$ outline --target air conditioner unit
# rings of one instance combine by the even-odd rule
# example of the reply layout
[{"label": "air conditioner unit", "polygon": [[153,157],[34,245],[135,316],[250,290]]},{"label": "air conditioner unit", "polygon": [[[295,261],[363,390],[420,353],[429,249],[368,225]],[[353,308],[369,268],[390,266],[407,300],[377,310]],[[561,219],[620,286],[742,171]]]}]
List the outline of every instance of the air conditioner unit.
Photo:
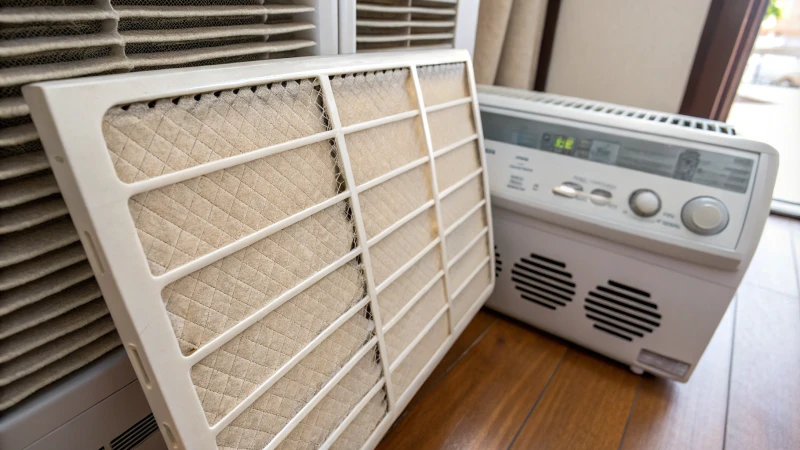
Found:
[{"label": "air conditioner unit", "polygon": [[478,88],[491,186],[496,242],[497,287],[487,306],[629,365],[631,369],[681,381],[688,380],[729,305],[755,251],[767,216],[778,165],[778,153],[767,145],[736,137],[733,129],[724,123],[563,96],[487,86]]},{"label": "air conditioner unit", "polygon": [[7,412],[0,421],[0,448],[12,450],[22,449],[31,450],[83,450],[88,448],[111,450],[133,449],[142,450],[166,450],[166,445],[126,354],[121,348],[116,348],[36,393]]},{"label": "air conditioner unit", "polygon": [[[113,0],[106,2],[70,0],[51,2],[11,1],[4,2],[0,10],[0,201],[0,407],[3,425],[31,413],[30,402],[41,404],[44,389],[70,391],[82,372],[121,344],[49,164],[20,88],[30,82],[112,73],[270,59],[313,54],[337,54],[337,2],[331,1],[240,2]],[[2,448],[17,449],[6,444],[5,430],[0,438]],[[46,406],[35,411],[49,411]],[[82,410],[72,410],[77,416]]]},{"label": "air conditioner unit", "polygon": [[466,49],[472,54],[474,50],[478,16],[479,0],[339,0],[339,53],[344,54],[383,51],[440,48],[453,48]]},{"label": "air conditioner unit", "polygon": [[263,62],[58,81],[27,86],[24,91],[84,249],[167,444],[176,448],[374,447],[493,290],[492,232],[472,73],[467,51],[450,51],[304,59],[281,63]]}]

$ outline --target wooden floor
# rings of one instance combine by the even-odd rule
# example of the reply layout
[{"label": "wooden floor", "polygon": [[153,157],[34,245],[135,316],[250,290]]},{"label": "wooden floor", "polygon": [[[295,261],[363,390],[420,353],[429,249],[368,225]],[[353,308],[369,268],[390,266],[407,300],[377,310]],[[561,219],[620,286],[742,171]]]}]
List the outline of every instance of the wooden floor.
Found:
[{"label": "wooden floor", "polygon": [[683,384],[630,373],[625,367],[486,310],[481,311],[465,331],[382,442],[380,449],[472,448],[479,449],[534,448],[579,449],[800,449],[800,240],[800,222],[772,216],[769,220],[757,253],[741,287],[689,383]]}]

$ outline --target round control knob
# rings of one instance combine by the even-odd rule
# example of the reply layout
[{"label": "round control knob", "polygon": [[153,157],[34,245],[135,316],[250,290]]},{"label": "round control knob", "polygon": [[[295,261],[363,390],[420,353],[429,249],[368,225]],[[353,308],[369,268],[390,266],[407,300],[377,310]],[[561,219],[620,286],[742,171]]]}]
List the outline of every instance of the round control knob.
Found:
[{"label": "round control knob", "polygon": [[697,234],[704,235],[713,235],[719,233],[727,226],[729,219],[728,211],[725,205],[718,199],[711,197],[698,197],[691,200],[684,205],[681,215],[682,221],[686,228]]},{"label": "round control knob", "polygon": [[654,191],[647,189],[641,189],[632,193],[629,200],[629,205],[631,209],[637,216],[644,217],[651,217],[657,214],[661,208],[661,201],[659,196]]}]

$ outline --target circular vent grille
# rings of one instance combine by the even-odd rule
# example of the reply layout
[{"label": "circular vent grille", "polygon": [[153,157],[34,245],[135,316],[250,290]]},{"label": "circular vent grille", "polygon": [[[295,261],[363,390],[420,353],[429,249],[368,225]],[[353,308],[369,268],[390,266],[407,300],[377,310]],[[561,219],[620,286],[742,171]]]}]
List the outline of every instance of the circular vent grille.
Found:
[{"label": "circular vent grille", "polygon": [[529,258],[522,257],[519,262],[515,263],[511,271],[512,275],[512,280],[522,299],[551,310],[566,306],[567,302],[571,302],[574,295],[575,283],[571,281],[573,276],[568,271],[565,263],[535,254],[530,254]]},{"label": "circular vent grille", "polygon": [[648,299],[652,296],[647,292],[609,279],[607,286],[597,286],[594,290],[590,291],[584,305],[587,317],[594,322],[593,327],[598,330],[621,339],[628,341],[643,337],[645,333],[652,333],[655,328],[659,327],[661,318],[657,305]]}]

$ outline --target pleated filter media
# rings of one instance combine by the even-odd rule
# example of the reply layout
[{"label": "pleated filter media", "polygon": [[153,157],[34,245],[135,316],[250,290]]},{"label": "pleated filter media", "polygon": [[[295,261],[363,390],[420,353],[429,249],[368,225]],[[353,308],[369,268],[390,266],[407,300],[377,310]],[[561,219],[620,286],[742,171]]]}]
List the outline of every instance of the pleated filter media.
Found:
[{"label": "pleated filter media", "polygon": [[[489,295],[494,285],[489,199],[471,65],[466,51],[443,51],[306,59],[286,63],[262,62],[51,82],[25,87],[25,96],[103,295],[168,445],[189,449],[374,448]],[[92,327],[113,329],[110,319],[92,322]]]}]

